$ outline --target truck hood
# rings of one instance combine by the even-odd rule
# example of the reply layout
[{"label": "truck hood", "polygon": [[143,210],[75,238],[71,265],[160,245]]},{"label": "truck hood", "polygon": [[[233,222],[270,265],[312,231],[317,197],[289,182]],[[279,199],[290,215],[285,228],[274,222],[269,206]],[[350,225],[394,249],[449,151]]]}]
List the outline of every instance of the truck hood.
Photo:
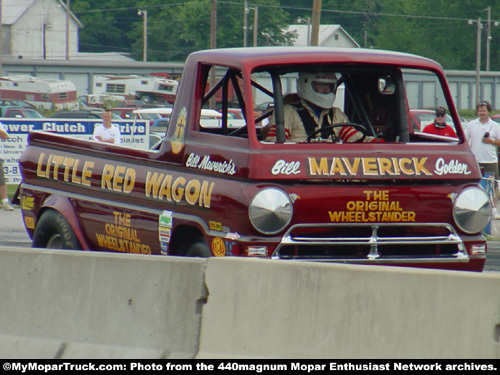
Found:
[{"label": "truck hood", "polygon": [[423,180],[451,180],[455,179],[477,181],[482,177],[477,163],[472,153],[468,152],[461,147],[436,151],[436,146],[431,150],[423,147],[419,148],[406,147],[399,150],[379,150],[371,148],[359,151],[359,144],[357,149],[349,149],[339,152],[333,151],[309,153],[292,151],[288,152],[279,152],[256,153],[249,156],[249,177],[253,179],[279,179],[302,180],[306,179],[363,180],[409,180],[414,179]]}]

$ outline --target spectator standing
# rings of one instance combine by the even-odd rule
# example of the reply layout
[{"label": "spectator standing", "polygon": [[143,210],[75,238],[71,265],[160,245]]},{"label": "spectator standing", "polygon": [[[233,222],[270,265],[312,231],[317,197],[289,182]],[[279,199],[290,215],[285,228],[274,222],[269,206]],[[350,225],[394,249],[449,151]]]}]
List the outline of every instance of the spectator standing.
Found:
[{"label": "spectator standing", "polygon": [[117,144],[121,143],[121,136],[119,128],[115,126],[111,123],[112,117],[112,113],[109,111],[104,111],[102,117],[103,123],[99,125],[94,129],[93,136],[94,140],[108,143]]},{"label": "spectator standing", "polygon": [[458,138],[454,130],[450,125],[446,124],[446,109],[443,107],[437,107],[435,113],[435,118],[434,122],[428,125],[424,128],[423,132],[426,133],[443,136],[453,137]]},{"label": "spectator standing", "polygon": [[491,119],[489,115],[492,109],[491,104],[486,101],[480,101],[476,107],[476,112],[479,117],[468,124],[465,130],[465,133],[472,152],[475,156],[478,163],[481,169],[482,174],[491,173],[495,176],[495,184],[493,202],[493,218],[500,219],[496,206],[498,201],[497,182],[499,177],[498,166],[498,154],[497,147],[500,146],[500,125]]},{"label": "spectator standing", "polygon": [[[3,161],[3,142],[0,142],[1,143],[0,148],[0,196],[2,200],[2,204],[5,211],[13,211],[13,207],[11,206],[9,202],[4,172]],[[7,130],[1,122],[0,125],[0,139],[3,141],[7,140],[9,138]]]}]

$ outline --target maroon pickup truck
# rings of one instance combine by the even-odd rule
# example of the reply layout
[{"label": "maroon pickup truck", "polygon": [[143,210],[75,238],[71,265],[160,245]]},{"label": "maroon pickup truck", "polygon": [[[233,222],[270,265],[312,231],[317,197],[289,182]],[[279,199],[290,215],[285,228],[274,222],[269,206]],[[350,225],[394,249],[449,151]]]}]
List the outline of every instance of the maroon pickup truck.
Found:
[{"label": "maroon pickup truck", "polygon": [[[25,226],[36,247],[163,255],[211,257],[216,256],[262,257],[277,260],[377,264],[482,271],[488,246],[481,232],[490,222],[491,206],[489,197],[479,185],[481,173],[467,143],[441,66],[434,61],[409,54],[363,49],[265,47],[200,51],[190,55],[187,60],[168,127],[161,141],[147,151],[39,132],[29,134],[28,146],[21,158],[22,181],[20,194]],[[410,106],[416,99],[417,91],[407,89],[408,82],[423,76],[437,85],[436,103],[449,109],[458,139],[421,133],[411,126]],[[328,89],[328,100],[321,102],[321,114],[330,121],[317,129],[301,116],[304,124],[297,127],[296,123],[308,94],[317,95],[321,83]],[[223,117],[215,119],[202,118],[201,111],[206,108],[217,109]],[[231,108],[240,110],[245,118],[237,119],[230,115]],[[265,112],[256,111],[257,104],[273,102]]]}]

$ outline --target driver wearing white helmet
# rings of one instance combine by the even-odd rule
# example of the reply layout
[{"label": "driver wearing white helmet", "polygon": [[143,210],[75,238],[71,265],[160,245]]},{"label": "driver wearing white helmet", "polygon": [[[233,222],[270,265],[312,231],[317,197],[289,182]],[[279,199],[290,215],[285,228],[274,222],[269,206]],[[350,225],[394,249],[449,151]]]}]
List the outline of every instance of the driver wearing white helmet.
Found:
[{"label": "driver wearing white helmet", "polygon": [[[316,132],[321,139],[326,139],[333,135],[334,140],[340,142],[369,142],[378,141],[374,137],[366,136],[360,131],[351,126],[332,127],[321,132],[321,129],[331,125],[349,122],[347,117],[340,108],[333,107],[335,96],[337,81],[336,75],[332,73],[314,73],[300,72],[297,83],[297,94],[298,98],[295,102],[284,105],[284,115],[285,137],[285,141],[298,142],[305,141]],[[276,141],[276,129],[274,113],[270,118],[268,130],[265,139],[267,141]]]}]

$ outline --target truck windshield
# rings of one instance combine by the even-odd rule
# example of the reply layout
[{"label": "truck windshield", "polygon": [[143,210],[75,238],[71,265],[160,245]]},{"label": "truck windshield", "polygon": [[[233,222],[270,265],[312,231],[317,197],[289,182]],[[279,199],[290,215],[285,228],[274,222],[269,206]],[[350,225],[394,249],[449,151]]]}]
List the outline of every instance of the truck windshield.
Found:
[{"label": "truck windshield", "polygon": [[[448,113],[445,117],[447,132],[430,132],[426,127],[435,121],[436,107],[448,108],[439,80],[433,74],[419,70],[388,68],[375,68],[364,65],[359,67],[327,66],[300,66],[296,70],[279,73],[279,84],[276,83],[276,73],[263,71],[254,74],[254,79],[274,93],[270,97],[267,92],[257,90],[254,98],[256,108],[262,108],[263,113],[268,112],[267,123],[261,130],[261,139],[265,142],[300,142],[331,141],[339,143],[368,141],[393,142],[458,142],[460,131]],[[276,89],[281,90],[281,95],[276,95]],[[279,139],[280,133],[283,139]]]},{"label": "truck windshield", "polygon": [[447,103],[437,76],[432,72],[387,65],[376,66],[368,64],[301,64],[258,68],[251,76],[251,94],[245,91],[243,74],[238,70],[225,67],[207,67],[206,82],[202,90],[206,93],[201,102],[201,109],[217,112],[217,116],[209,117],[198,114],[197,130],[225,136],[245,138],[254,133],[259,141],[266,143],[300,143],[331,142],[338,144],[355,142],[406,143],[422,142],[457,143],[463,141],[463,133],[459,122],[455,123],[449,114],[445,117],[446,131],[428,131],[435,118],[436,108],[443,107],[447,112]]}]

